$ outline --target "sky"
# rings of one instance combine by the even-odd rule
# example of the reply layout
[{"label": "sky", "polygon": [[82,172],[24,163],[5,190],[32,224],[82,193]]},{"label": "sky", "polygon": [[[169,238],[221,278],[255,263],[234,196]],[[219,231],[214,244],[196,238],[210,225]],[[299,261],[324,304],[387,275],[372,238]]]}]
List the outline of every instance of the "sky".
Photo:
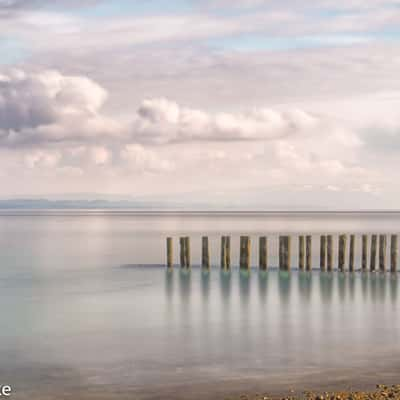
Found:
[{"label": "sky", "polygon": [[53,198],[87,197],[136,198],[161,201],[256,209],[400,209],[400,187],[397,183],[400,161],[400,0],[232,0],[0,0],[0,198],[42,197]]}]

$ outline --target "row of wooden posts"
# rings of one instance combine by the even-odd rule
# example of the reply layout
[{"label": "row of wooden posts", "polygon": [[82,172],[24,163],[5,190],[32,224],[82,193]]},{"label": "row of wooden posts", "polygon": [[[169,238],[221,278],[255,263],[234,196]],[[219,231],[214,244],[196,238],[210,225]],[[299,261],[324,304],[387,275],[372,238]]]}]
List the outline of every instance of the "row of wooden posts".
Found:
[{"label": "row of wooden posts", "polygon": [[[383,234],[379,235],[371,234],[370,249],[369,270],[374,272],[377,268],[377,261],[378,239],[379,243],[378,263],[380,271],[386,271],[387,236]],[[303,270],[312,270],[312,236],[299,235],[298,240],[298,269]],[[333,235],[320,235],[320,266],[321,270],[333,271]],[[279,269],[286,270],[291,270],[291,236],[279,236]],[[250,269],[250,261],[251,240],[249,236],[240,236],[240,257],[239,264],[241,269]],[[229,236],[221,236],[221,268],[228,271],[231,266],[231,241]],[[190,268],[191,264],[190,249],[190,237],[180,237],[180,264],[182,268]],[[344,271],[347,254],[347,235],[341,234],[338,239],[338,271]],[[265,235],[259,238],[259,268],[265,271],[268,267],[268,239]],[[390,235],[390,272],[397,272],[398,235]],[[201,266],[205,269],[210,269],[209,237],[203,236],[202,241],[202,257]],[[368,270],[368,235],[362,235],[361,262],[361,270]],[[355,270],[355,235],[351,234],[349,242],[348,268],[351,272]],[[169,237],[167,241],[167,268],[173,268],[173,238]]]}]

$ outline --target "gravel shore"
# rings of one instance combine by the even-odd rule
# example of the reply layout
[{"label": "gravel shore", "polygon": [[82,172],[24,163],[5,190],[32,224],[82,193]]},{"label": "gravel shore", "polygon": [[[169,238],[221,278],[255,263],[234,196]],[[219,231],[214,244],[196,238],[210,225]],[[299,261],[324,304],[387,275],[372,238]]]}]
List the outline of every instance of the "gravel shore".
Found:
[{"label": "gravel shore", "polygon": [[[400,385],[394,385],[388,386],[380,384],[376,386],[376,391],[350,391],[324,392],[320,393],[316,392],[306,391],[300,394],[296,394],[291,390],[289,395],[284,397],[269,396],[268,394],[258,394],[254,396],[241,395],[238,400],[376,400],[374,399],[384,400],[389,399],[393,400],[400,399]],[[226,398],[226,400],[231,400],[230,398]]]}]

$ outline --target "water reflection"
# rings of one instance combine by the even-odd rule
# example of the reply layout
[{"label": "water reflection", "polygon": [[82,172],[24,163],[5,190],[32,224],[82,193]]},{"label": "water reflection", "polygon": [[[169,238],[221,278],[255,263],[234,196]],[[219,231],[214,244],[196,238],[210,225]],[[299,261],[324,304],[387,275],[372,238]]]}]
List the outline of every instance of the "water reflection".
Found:
[{"label": "water reflection", "polygon": [[239,276],[239,284],[240,294],[241,306],[242,304],[244,310],[246,310],[248,306],[249,302],[249,296],[250,292],[251,280],[250,272],[248,271],[241,270]]},{"label": "water reflection", "polygon": [[174,284],[174,274],[172,269],[167,269],[165,273],[165,290],[167,302],[167,316],[168,318],[172,318],[173,310],[173,304]]},{"label": "water reflection", "polygon": [[258,274],[258,282],[259,294],[260,304],[264,305],[267,299],[268,285],[269,280],[268,279],[268,273],[269,272],[260,270]]},{"label": "water reflection", "polygon": [[397,299],[398,283],[398,281],[397,274],[391,274],[390,277],[390,297],[392,304],[395,304]]},{"label": "water reflection", "polygon": [[384,302],[386,298],[387,286],[387,281],[388,275],[384,273],[378,273],[378,288],[379,298],[380,302]]},{"label": "water reflection", "polygon": [[342,272],[338,272],[337,275],[337,284],[339,300],[340,302],[344,302],[346,299],[346,273]]},{"label": "water reflection", "polygon": [[290,289],[291,285],[291,273],[286,271],[279,271],[278,276],[278,280],[279,292],[280,298],[282,305],[288,305],[290,299],[291,291]]},{"label": "water reflection", "polygon": [[202,270],[201,273],[201,290],[204,301],[208,303],[209,298],[210,294],[210,278],[211,276],[210,271],[206,270]]},{"label": "water reflection", "polygon": [[167,269],[165,275],[165,285],[166,293],[168,300],[171,300],[173,295],[174,287],[174,277],[173,270],[169,269]]},{"label": "water reflection", "polygon": [[301,299],[301,301],[305,303],[309,303],[311,298],[312,290],[312,273],[309,271],[299,271],[298,274],[298,282],[299,292]]},{"label": "water reflection", "polygon": [[[364,303],[368,301],[374,303],[396,302],[399,282],[397,274],[387,274],[376,272],[359,271],[351,273],[336,272],[282,271],[258,271],[254,276],[247,271],[234,270],[230,271],[219,271],[219,286],[222,304],[227,308],[232,306],[232,295],[237,282],[238,300],[243,311],[247,309],[253,296],[258,295],[260,305],[267,304],[272,298],[276,281],[277,285],[277,298],[282,306],[289,306],[292,296],[297,296],[300,303],[305,304],[314,304],[313,289],[315,283],[316,293],[316,298],[324,304],[329,304],[337,301],[341,303],[349,302],[354,303],[360,300]],[[190,304],[193,293],[193,281],[200,278],[198,285],[200,289],[201,298],[204,303],[208,303],[213,291],[211,283],[214,271],[201,271],[199,275],[192,275],[191,271],[181,269],[178,274],[179,278],[179,296],[182,306]],[[167,303],[172,304],[176,288],[176,271],[168,270],[165,274],[165,291]],[[256,283],[254,287],[251,282]]]},{"label": "water reflection", "polygon": [[189,304],[191,296],[191,271],[189,270],[181,269],[179,273],[179,283],[180,295],[182,302],[183,306]]},{"label": "water reflection", "polygon": [[364,271],[362,271],[361,274],[361,290],[363,302],[364,302],[367,300],[368,296],[368,289],[369,279],[368,272]]},{"label": "water reflection", "polygon": [[220,287],[222,295],[222,300],[225,307],[229,307],[229,302],[231,295],[232,278],[231,273],[230,271],[221,271],[220,274]]},{"label": "water reflection", "polygon": [[321,272],[319,275],[319,279],[320,297],[323,303],[327,304],[331,302],[333,297],[334,278],[334,274],[331,272]]},{"label": "water reflection", "polygon": [[350,272],[348,275],[348,288],[350,300],[353,302],[355,298],[355,294],[356,284],[357,278],[354,272]]},{"label": "water reflection", "polygon": [[378,282],[377,277],[375,272],[369,274],[369,287],[370,299],[372,302],[376,302],[378,299],[379,298],[378,295],[379,288],[378,287]]}]

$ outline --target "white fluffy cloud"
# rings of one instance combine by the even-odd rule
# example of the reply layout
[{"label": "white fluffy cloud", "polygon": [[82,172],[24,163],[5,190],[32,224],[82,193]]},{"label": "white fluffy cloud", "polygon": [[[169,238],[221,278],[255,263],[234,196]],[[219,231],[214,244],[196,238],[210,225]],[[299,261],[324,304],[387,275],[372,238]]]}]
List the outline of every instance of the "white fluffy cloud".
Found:
[{"label": "white fluffy cloud", "polygon": [[85,138],[107,137],[117,133],[119,126],[115,121],[101,114],[100,110],[107,98],[107,92],[100,86],[88,78],[77,76],[66,76],[57,71],[46,71],[36,74],[30,74],[20,70],[16,70],[0,76],[0,146],[34,145],[40,143],[81,140]]},{"label": "white fluffy cloud", "polygon": [[136,119],[133,125],[133,138],[139,141],[158,144],[196,140],[215,141],[270,140],[314,129],[319,125],[317,119],[308,113],[301,110],[293,110],[281,112],[266,108],[254,109],[246,113],[222,113],[212,114],[199,110],[181,107],[177,103],[164,99],[145,100],[138,110]]},{"label": "white fluffy cloud", "polygon": [[[106,116],[101,110],[107,98],[107,91],[95,82],[85,77],[64,75],[57,71],[45,71],[34,75],[18,70],[0,76],[0,146],[11,147],[69,142],[84,143],[89,142],[94,143],[111,141],[125,143],[164,144],[189,141],[223,141],[270,140],[314,130],[318,127],[319,122],[317,118],[306,112],[298,109],[279,111],[267,108],[255,108],[247,112],[230,113],[222,112],[213,114],[206,111],[183,107],[174,102],[163,98],[146,100],[139,106],[137,112],[126,118],[127,122]],[[105,153],[94,156],[99,160],[108,159]]]}]

